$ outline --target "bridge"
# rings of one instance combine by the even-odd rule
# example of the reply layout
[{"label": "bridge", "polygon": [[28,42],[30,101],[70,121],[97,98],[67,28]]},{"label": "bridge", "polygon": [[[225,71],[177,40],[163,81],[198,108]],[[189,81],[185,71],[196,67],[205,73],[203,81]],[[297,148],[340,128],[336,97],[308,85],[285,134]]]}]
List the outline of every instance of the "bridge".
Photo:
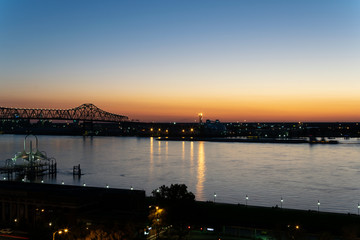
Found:
[{"label": "bridge", "polygon": [[92,121],[107,122],[121,122],[129,120],[127,116],[119,115],[107,112],[99,108],[92,104],[88,103],[71,109],[38,109],[22,108],[18,108],[0,107],[0,119],[29,119],[64,120],[70,120],[87,121],[94,122]]}]

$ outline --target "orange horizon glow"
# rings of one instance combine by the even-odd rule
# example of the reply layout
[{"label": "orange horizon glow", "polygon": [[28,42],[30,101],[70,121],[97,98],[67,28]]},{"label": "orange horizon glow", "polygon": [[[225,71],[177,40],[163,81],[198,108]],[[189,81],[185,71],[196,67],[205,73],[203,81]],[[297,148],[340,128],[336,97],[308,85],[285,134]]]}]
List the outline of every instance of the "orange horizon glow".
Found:
[{"label": "orange horizon glow", "polygon": [[304,99],[294,98],[288,98],[284,99],[258,96],[257,98],[233,101],[230,99],[195,99],[179,100],[175,98],[168,98],[168,101],[152,98],[150,101],[145,98],[134,101],[126,99],[115,101],[108,101],[101,99],[94,101],[77,100],[75,104],[68,100],[54,102],[37,100],[15,101],[12,104],[1,102],[2,107],[33,108],[62,109],[66,109],[73,108],[85,103],[91,103],[103,110],[111,113],[128,116],[132,120],[138,120],[142,122],[197,122],[199,112],[203,113],[203,121],[209,119],[214,120],[218,119],[222,122],[326,122],[358,122],[360,119],[360,111],[356,111],[360,103],[360,98],[359,100],[347,98],[338,99],[324,98],[308,98]]}]

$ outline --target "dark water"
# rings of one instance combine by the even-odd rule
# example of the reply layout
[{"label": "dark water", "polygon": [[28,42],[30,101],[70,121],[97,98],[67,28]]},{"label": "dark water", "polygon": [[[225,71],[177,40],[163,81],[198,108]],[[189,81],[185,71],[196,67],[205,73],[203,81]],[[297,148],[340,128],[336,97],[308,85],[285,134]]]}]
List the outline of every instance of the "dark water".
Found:
[{"label": "dark water", "polygon": [[[45,179],[45,181],[57,184],[83,185],[102,187],[108,186],[116,188],[132,188],[145,190],[147,195],[151,195],[151,191],[164,184],[169,185],[173,183],[185,183],[195,195],[197,200],[208,201],[213,201],[216,191],[216,202],[238,203],[245,204],[245,195],[249,197],[248,204],[262,206],[280,206],[280,199],[283,198],[283,208],[289,208],[318,210],[317,202],[320,201],[320,211],[326,211],[348,213],[357,213],[360,199],[360,139],[340,140],[341,144],[331,145],[283,144],[239,143],[193,142],[158,141],[154,138],[118,137],[91,137],[51,136],[38,136],[39,142],[39,150],[47,153],[48,157],[56,158],[59,172],[56,179]],[[4,164],[4,160],[13,157],[15,153],[23,150],[23,141],[25,136],[13,135],[0,135],[0,164]],[[84,175],[79,179],[72,176],[72,166],[80,164]]]}]

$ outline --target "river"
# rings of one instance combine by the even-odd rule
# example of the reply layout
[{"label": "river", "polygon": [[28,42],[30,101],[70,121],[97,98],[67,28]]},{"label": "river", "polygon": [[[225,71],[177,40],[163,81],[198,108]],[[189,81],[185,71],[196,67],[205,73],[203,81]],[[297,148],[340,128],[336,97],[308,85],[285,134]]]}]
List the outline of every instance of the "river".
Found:
[{"label": "river", "polygon": [[[151,191],[162,185],[168,186],[172,183],[183,183],[188,186],[188,190],[194,193],[197,200],[261,206],[280,206],[283,198],[282,207],[298,209],[322,211],[357,214],[360,197],[360,139],[338,139],[341,144],[331,144],[327,145],[255,143],[207,142],[158,141],[154,138],[124,137],[91,137],[69,136],[37,136],[39,141],[39,150],[46,152],[48,157],[53,157],[57,160],[58,172],[56,179],[44,178],[45,182],[55,184],[83,185],[101,187],[121,188],[145,190],[147,195],[151,195]],[[23,150],[24,135],[0,135],[0,165],[4,164],[6,159],[12,158],[16,153]],[[83,174],[80,178],[72,176],[72,168],[80,163]]]}]

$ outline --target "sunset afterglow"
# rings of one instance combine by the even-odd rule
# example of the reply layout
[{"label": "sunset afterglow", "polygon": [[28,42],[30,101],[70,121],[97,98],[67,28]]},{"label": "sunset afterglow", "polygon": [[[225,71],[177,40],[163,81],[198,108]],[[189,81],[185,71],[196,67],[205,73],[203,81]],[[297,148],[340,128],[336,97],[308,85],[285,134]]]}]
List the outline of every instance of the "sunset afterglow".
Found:
[{"label": "sunset afterglow", "polygon": [[360,121],[360,87],[360,1],[323,1],[319,0],[291,1],[137,1],[20,1],[5,0],[0,2],[0,106],[34,108],[73,108],[85,103],[92,103],[104,110],[142,121],[169,122],[198,122],[198,114],[203,112],[203,119],[218,119],[224,122],[231,121]]}]

